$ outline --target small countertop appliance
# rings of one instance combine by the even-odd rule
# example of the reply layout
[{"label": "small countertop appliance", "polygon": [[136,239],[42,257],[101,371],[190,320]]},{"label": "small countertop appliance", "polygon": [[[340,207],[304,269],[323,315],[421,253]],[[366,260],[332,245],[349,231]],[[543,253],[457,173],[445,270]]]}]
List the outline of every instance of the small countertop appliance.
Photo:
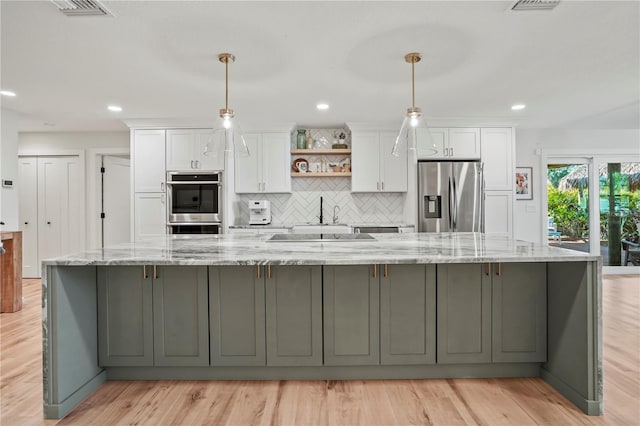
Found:
[{"label": "small countertop appliance", "polygon": [[270,224],[272,219],[271,213],[270,202],[267,200],[248,200],[249,216],[249,225],[262,224]]}]

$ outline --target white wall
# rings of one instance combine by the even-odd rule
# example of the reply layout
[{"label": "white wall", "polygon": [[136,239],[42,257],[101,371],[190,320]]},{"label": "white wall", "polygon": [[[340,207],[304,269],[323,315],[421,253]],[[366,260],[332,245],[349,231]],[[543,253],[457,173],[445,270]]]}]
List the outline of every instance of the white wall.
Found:
[{"label": "white wall", "polygon": [[30,154],[45,154],[53,150],[85,150],[99,148],[108,148],[123,147],[129,150],[129,131],[121,132],[55,132],[19,133],[19,152],[21,155]]},{"label": "white wall", "polygon": [[19,229],[18,223],[18,163],[17,159],[18,143],[18,115],[14,112],[2,109],[0,121],[1,133],[0,156],[0,179],[5,180],[13,180],[14,186],[11,190],[0,186],[0,218],[5,224],[1,229],[5,231],[15,231]]},{"label": "white wall", "polygon": [[606,130],[537,129],[516,129],[516,167],[533,167],[533,200],[515,200],[514,215],[514,237],[517,239],[542,243],[542,216],[546,216],[546,212],[542,212],[541,185],[546,179],[541,180],[541,173],[546,175],[546,170],[541,170],[540,160],[542,152],[565,151],[573,156],[591,156],[595,153],[601,154],[610,153],[631,152],[640,156],[640,130],[636,129]]}]

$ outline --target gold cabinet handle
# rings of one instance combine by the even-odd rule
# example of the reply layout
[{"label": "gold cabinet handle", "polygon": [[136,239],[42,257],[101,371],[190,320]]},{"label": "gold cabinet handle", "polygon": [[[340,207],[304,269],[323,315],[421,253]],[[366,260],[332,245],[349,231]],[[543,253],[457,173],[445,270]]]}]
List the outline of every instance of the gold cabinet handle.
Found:
[{"label": "gold cabinet handle", "polygon": [[488,263],[487,266],[487,270],[486,275],[489,276],[491,275],[491,263]]},{"label": "gold cabinet handle", "polygon": [[259,279],[261,274],[260,273],[260,269],[261,269],[260,265],[256,265],[257,267],[256,274],[256,278]]},{"label": "gold cabinet handle", "polygon": [[143,279],[147,279],[149,278],[146,271],[146,265],[143,265]]},{"label": "gold cabinet handle", "polygon": [[271,267],[269,264],[267,267],[267,274],[268,279],[271,279]]},{"label": "gold cabinet handle", "polygon": [[373,278],[377,278],[377,266],[375,263],[373,266]]},{"label": "gold cabinet handle", "polygon": [[501,263],[498,263],[498,265],[497,276],[501,276]]},{"label": "gold cabinet handle", "polygon": [[154,279],[158,279],[159,277],[157,271],[157,265],[153,265],[153,273]]},{"label": "gold cabinet handle", "polygon": [[384,264],[384,276],[385,278],[388,277],[388,265],[386,264]]}]

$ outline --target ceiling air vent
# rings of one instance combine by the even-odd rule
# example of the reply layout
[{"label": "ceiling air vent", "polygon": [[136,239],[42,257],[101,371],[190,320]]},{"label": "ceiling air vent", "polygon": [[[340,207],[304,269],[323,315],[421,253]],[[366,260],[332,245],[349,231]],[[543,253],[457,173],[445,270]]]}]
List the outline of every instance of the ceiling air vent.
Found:
[{"label": "ceiling air vent", "polygon": [[560,2],[560,0],[517,0],[511,8],[511,10],[517,10],[515,11],[524,10],[550,10],[556,7]]},{"label": "ceiling air vent", "polygon": [[100,3],[96,0],[51,0],[51,2],[55,4],[60,11],[67,16],[112,16],[112,14]]}]

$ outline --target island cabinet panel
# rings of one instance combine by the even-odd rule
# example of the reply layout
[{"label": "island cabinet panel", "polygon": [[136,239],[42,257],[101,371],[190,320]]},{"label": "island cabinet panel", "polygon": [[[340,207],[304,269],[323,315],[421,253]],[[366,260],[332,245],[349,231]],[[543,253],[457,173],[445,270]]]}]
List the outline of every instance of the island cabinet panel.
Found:
[{"label": "island cabinet panel", "polygon": [[159,266],[151,268],[154,276],[153,300],[154,322],[154,366],[209,366],[208,290],[207,266]]},{"label": "island cabinet panel", "polygon": [[211,364],[215,366],[265,366],[265,307],[264,266],[222,266],[220,267],[209,267],[209,284],[210,326]]},{"label": "island cabinet panel", "polygon": [[273,266],[267,271],[266,284],[266,307],[267,365],[280,366],[321,366],[323,362],[322,311],[322,266]]},{"label": "island cabinet panel", "polygon": [[493,292],[492,305],[493,350],[492,355],[493,362],[546,362],[547,348],[547,317],[546,306],[547,302],[546,263],[503,263],[497,265],[493,264],[492,273]]},{"label": "island cabinet panel", "polygon": [[410,364],[435,364],[436,357],[436,265],[387,265],[383,270],[380,280],[380,327],[381,364],[403,365]]},{"label": "island cabinet panel", "polygon": [[447,364],[458,363],[491,363],[491,278],[487,264],[446,264],[437,266],[437,363]]},{"label": "island cabinet panel", "polygon": [[379,277],[377,265],[340,265],[340,266],[324,266],[324,305],[324,365],[372,365],[379,364]]},{"label": "island cabinet panel", "polygon": [[153,366],[153,343],[152,280],[150,275],[145,275],[142,266],[112,266],[97,268],[98,332],[99,366]]}]

